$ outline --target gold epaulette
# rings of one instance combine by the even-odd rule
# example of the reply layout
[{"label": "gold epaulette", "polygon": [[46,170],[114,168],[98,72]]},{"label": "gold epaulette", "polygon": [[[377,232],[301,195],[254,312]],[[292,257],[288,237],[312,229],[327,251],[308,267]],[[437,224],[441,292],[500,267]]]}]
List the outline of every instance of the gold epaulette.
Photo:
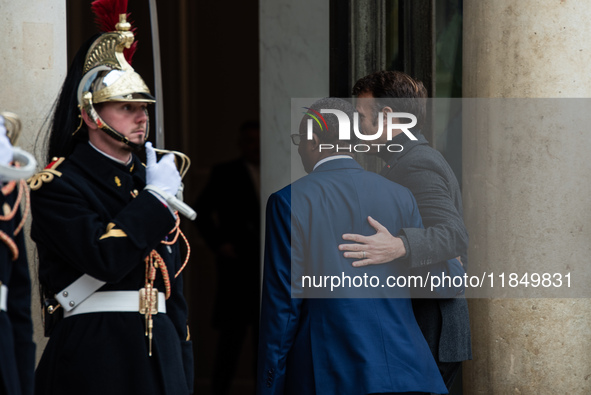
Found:
[{"label": "gold epaulette", "polygon": [[63,174],[55,169],[66,159],[63,157],[58,158],[56,157],[41,171],[31,177],[27,181],[31,190],[38,190],[45,183],[52,182],[55,176],[59,177]]}]

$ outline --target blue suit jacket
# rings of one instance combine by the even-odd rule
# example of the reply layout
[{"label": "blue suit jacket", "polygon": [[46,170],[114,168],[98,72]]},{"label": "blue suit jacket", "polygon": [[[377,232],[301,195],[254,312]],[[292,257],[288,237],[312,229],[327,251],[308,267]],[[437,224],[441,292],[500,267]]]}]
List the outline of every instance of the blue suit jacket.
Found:
[{"label": "blue suit jacket", "polygon": [[[415,200],[409,190],[363,169],[352,159],[336,159],[323,164],[310,174],[272,195],[267,204],[264,278],[260,329],[257,394],[341,394],[363,395],[371,393],[412,391],[442,393],[447,392],[431,353],[414,317],[408,288],[396,288],[397,295],[407,298],[294,298],[304,291],[298,278],[304,273],[324,274],[331,273],[346,276],[377,276],[383,281],[387,275],[409,275],[408,267],[397,263],[353,269],[350,259],[343,258],[337,247],[343,233],[375,234],[367,220],[369,214],[395,234],[403,227],[422,227]],[[292,294],[291,283],[292,277],[296,285]]]}]

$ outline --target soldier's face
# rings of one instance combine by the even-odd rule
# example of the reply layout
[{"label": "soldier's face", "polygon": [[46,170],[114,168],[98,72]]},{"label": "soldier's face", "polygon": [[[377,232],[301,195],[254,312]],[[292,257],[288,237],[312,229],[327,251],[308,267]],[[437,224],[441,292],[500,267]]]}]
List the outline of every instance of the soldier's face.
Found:
[{"label": "soldier's face", "polygon": [[114,129],[126,137],[132,142],[143,146],[146,134],[147,120],[148,122],[147,104],[140,102],[105,102],[97,111],[103,120]]}]

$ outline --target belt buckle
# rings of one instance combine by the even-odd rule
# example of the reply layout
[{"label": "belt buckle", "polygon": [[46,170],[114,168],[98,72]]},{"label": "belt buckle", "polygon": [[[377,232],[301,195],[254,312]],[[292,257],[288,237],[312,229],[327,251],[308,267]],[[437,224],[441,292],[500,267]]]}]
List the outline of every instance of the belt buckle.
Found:
[{"label": "belt buckle", "polygon": [[158,313],[158,289],[150,287],[148,288],[141,288],[139,291],[139,313],[143,315],[148,314],[154,315]]}]

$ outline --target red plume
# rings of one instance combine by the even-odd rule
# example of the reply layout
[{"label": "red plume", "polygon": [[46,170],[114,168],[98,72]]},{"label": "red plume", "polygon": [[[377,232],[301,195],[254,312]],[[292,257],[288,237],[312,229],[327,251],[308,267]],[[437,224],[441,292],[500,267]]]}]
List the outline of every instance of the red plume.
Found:
[{"label": "red plume", "polygon": [[[116,24],[119,23],[119,14],[127,14],[128,22],[133,25],[133,22],[128,19],[130,15],[127,11],[128,0],[96,0],[91,3],[91,8],[95,16],[95,22],[98,28],[103,32],[116,31]],[[131,64],[132,58],[137,48],[137,41],[134,41],[130,48],[124,50],[124,55],[128,63]],[[132,26],[131,31],[135,32],[136,28]]]}]

